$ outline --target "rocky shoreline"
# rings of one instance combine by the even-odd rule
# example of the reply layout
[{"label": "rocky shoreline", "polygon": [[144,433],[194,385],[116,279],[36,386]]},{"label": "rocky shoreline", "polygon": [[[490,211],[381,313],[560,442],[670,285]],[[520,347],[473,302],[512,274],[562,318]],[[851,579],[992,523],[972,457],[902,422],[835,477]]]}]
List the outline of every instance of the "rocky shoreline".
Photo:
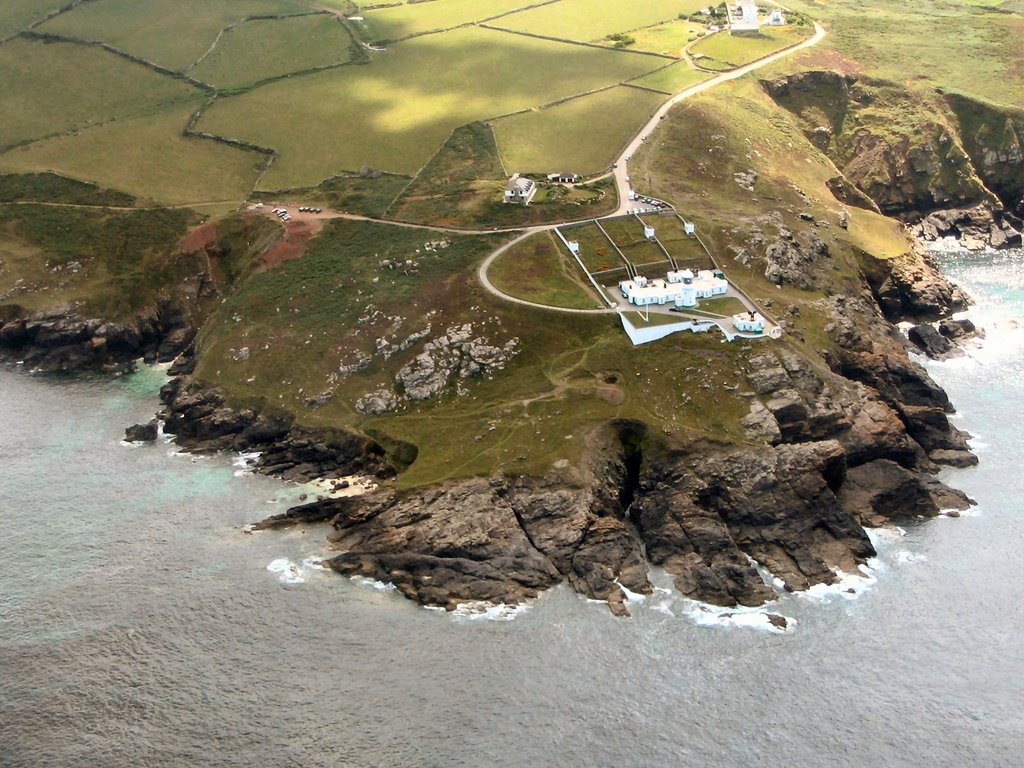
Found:
[{"label": "rocky shoreline", "polygon": [[[910,339],[935,357],[948,354],[957,340],[976,332],[969,323],[948,318],[968,306],[968,298],[941,275],[923,253],[879,265],[866,279],[862,293],[824,298],[832,346],[816,360],[781,344],[761,347],[747,359],[740,387],[750,403],[744,443],[674,443],[642,421],[608,421],[587,435],[585,461],[540,477],[507,475],[462,479],[400,492],[386,485],[361,496],[317,499],[254,525],[257,530],[317,522],[329,523],[332,555],[323,563],[343,575],[359,575],[394,584],[402,594],[422,604],[452,609],[467,601],[519,604],[564,581],[585,597],[606,601],[616,615],[628,615],[627,593],[650,594],[650,567],[662,567],[686,597],[720,606],[763,605],[779,593],[837,581],[837,571],[852,572],[876,554],[863,528],[908,518],[966,509],[972,501],[934,477],[939,467],[976,464],[964,434],[947,420],[953,409],[946,394],[908,354],[909,345],[893,324],[913,320]],[[160,395],[162,428],[185,450],[257,452],[256,470],[293,482],[358,475],[389,479],[416,460],[416,446],[344,429],[310,428],[297,424],[294,415],[262,401],[234,403],[218,388],[195,378],[188,317],[167,307],[121,325],[61,315],[9,318],[0,327],[0,346],[5,354],[47,371],[104,367],[142,356],[155,361],[178,355]],[[126,438],[144,440],[156,437],[157,423],[131,426]]]}]

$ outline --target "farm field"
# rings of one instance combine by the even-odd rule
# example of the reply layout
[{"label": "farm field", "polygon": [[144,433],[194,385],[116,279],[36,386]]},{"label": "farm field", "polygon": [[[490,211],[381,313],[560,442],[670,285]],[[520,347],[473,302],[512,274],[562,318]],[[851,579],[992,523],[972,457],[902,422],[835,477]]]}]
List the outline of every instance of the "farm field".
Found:
[{"label": "farm field", "polygon": [[694,69],[686,61],[679,61],[661,69],[630,81],[631,85],[652,89],[672,96],[690,86],[710,78],[715,75]]},{"label": "farm field", "polygon": [[[679,19],[668,22],[638,29],[629,32],[629,37],[633,38],[634,42],[626,47],[627,50],[646,51],[681,58],[681,50],[706,29],[705,25]],[[601,44],[614,45],[615,41],[606,39],[600,41]]]},{"label": "farm field", "polygon": [[317,14],[283,19],[248,21],[225,31],[212,51],[190,70],[189,75],[219,88],[236,88],[286,74],[350,61],[353,42],[349,33],[335,15]]},{"label": "farm field", "polygon": [[635,88],[620,86],[571,100],[546,109],[527,112],[500,119],[492,123],[505,167],[511,171],[540,172],[548,173],[570,171],[586,175],[607,167],[637,129],[657,108],[663,100],[659,95]]},{"label": "farm field", "polygon": [[579,258],[591,273],[618,268],[625,268],[625,265],[612,244],[601,231],[595,223],[569,227],[559,227],[566,240],[579,242],[580,248]]},{"label": "farm field", "polygon": [[537,0],[488,0],[484,4],[477,0],[432,0],[428,2],[406,3],[398,6],[368,10],[362,13],[364,20],[360,26],[365,28],[367,39],[377,41],[386,40],[393,41],[412,35],[456,27],[463,24],[482,21],[508,12],[535,4]]},{"label": "farm field", "polygon": [[40,141],[0,154],[0,171],[22,173],[41,172],[50,170],[166,204],[219,203],[221,208],[233,208],[249,194],[265,159],[260,155],[207,140],[183,137],[181,133],[197,103],[156,114],[119,121],[73,134]]},{"label": "farm field", "polygon": [[[628,261],[636,267],[642,268],[646,265],[664,265],[666,272],[669,267],[668,259],[664,252],[653,242],[643,240],[619,247]],[[664,276],[653,273],[649,276],[658,277]]]},{"label": "farm field", "polygon": [[473,27],[406,41],[366,66],[342,68],[270,84],[250,93],[220,100],[204,113],[197,129],[245,140],[276,149],[280,154],[263,183],[263,189],[310,186],[327,177],[366,165],[395,173],[414,174],[429,160],[456,126],[518,110],[635,77],[651,68],[652,57],[581,47]]},{"label": "farm field", "polygon": [[688,15],[708,5],[700,0],[561,0],[555,3],[519,12],[501,19],[494,24],[506,29],[584,42],[600,40],[614,33],[627,32],[677,18],[681,14]]},{"label": "farm field", "polygon": [[66,0],[4,0],[0,10],[0,40],[18,32],[32,23],[45,17],[48,13],[59,9],[67,5]]},{"label": "farm field", "polygon": [[672,256],[681,268],[701,269],[712,268],[713,264],[697,240],[685,234],[681,223],[674,217],[662,216],[660,217],[643,217],[645,222],[654,227],[656,236],[661,244]]},{"label": "farm field", "polygon": [[593,289],[585,287],[584,278],[577,264],[550,232],[542,232],[527,239],[509,249],[491,265],[488,275],[493,284],[499,289],[512,296],[539,303],[555,306],[575,308],[594,308],[602,306],[593,295]]},{"label": "farm field", "polygon": [[203,0],[199,2],[183,2],[179,0],[93,0],[40,25],[38,31],[107,43],[119,49],[173,70],[185,70],[209,49],[223,28],[251,16],[310,13],[311,7],[297,0]]},{"label": "farm field", "polygon": [[100,49],[64,43],[49,43],[17,39],[0,46],[0,99],[5,113],[0,124],[0,148],[126,117],[189,102],[195,103],[201,92],[185,83],[166,77]]},{"label": "farm field", "polygon": [[775,51],[800,42],[812,34],[812,28],[793,25],[779,27],[761,27],[761,33],[754,35],[730,35],[726,30],[709,36],[694,44],[690,51],[693,57],[706,56],[697,61],[700,66],[716,70],[724,70],[733,69],[768,55]]}]

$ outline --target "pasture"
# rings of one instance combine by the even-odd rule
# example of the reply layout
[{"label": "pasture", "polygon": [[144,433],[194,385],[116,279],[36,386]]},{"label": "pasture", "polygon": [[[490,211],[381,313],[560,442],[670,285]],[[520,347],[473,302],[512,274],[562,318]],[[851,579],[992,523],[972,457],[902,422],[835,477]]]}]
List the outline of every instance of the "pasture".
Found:
[{"label": "pasture", "polygon": [[613,245],[595,223],[589,223],[583,225],[559,228],[565,238],[570,241],[578,241],[580,248],[579,257],[590,273],[601,272],[611,269],[626,267]]},{"label": "pasture", "polygon": [[678,18],[680,14],[688,15],[708,5],[700,0],[560,0],[558,2],[515,13],[496,21],[494,25],[511,30],[582,42],[601,40],[612,34],[630,31]]},{"label": "pasture", "polygon": [[[647,51],[680,58],[682,49],[704,32],[706,26],[681,19],[677,19],[668,22],[630,31],[628,36],[634,41],[625,47],[630,50]],[[598,42],[602,44],[613,45],[616,41],[605,39]]]},{"label": "pasture", "polygon": [[335,15],[317,14],[270,20],[257,20],[245,22],[226,30],[210,53],[187,72],[195,78],[220,88],[237,88],[291,73],[346,62],[351,59],[353,42],[349,33]]},{"label": "pasture", "polygon": [[586,175],[606,168],[643,122],[656,110],[663,100],[661,96],[641,89],[619,86],[571,100],[545,109],[526,112],[494,121],[493,126],[504,166],[511,171],[539,173],[570,171]]},{"label": "pasture", "polygon": [[672,95],[713,76],[711,74],[694,69],[686,61],[680,61],[631,81],[630,84],[640,87],[647,88],[667,94]]},{"label": "pasture", "polygon": [[0,7],[0,40],[17,33],[34,22],[43,18],[49,13],[63,7],[67,4],[67,0],[5,0]]},{"label": "pasture", "polygon": [[81,4],[73,10],[48,21],[39,27],[40,31],[107,43],[116,48],[173,70],[181,71],[189,67],[212,46],[223,29],[248,17],[304,13],[311,12],[310,6],[298,0],[203,0],[199,2],[187,2],[180,0],[94,0]]},{"label": "pasture", "polygon": [[800,42],[814,33],[811,28],[797,25],[788,25],[781,27],[772,27],[762,26],[759,34],[749,35],[732,35],[724,31],[707,36],[693,45],[689,52],[695,57],[705,56],[697,62],[702,67],[715,70],[724,70],[733,69]]},{"label": "pasture", "polygon": [[362,13],[363,19],[360,30],[370,40],[379,41],[383,40],[394,41],[412,35],[453,28],[464,24],[483,21],[511,11],[535,4],[536,0],[488,0],[484,4],[477,0],[430,0],[430,2],[407,3],[397,6],[368,10]]},{"label": "pasture", "polygon": [[0,171],[23,173],[54,171],[164,204],[214,204],[213,210],[234,208],[247,197],[265,160],[263,156],[208,140],[184,137],[181,132],[198,103],[157,113],[109,123],[71,134],[40,141],[0,154]]},{"label": "pasture", "polygon": [[528,108],[639,76],[658,61],[650,57],[559,43],[473,27],[413,39],[375,57],[369,66],[347,67],[272,83],[246,94],[219,100],[204,115],[197,128],[275,148],[280,155],[262,184],[265,189],[314,185],[326,177],[368,166],[395,173],[414,174],[429,160],[456,126]]},{"label": "pasture", "polygon": [[130,62],[103,50],[66,43],[53,43],[16,39],[0,46],[0,99],[4,113],[0,126],[0,148],[53,135],[97,125],[113,120],[195,101],[201,92],[186,83],[162,76],[141,65]]}]

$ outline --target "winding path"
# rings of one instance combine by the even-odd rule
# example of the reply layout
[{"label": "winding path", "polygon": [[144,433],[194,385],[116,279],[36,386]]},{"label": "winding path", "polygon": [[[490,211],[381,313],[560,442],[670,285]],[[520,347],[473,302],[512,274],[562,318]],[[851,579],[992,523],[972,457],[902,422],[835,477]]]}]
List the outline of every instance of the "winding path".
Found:
[{"label": "winding path", "polygon": [[[631,207],[628,160],[658,126],[673,106],[686,99],[738,78],[819,43],[826,36],[826,31],[819,23],[814,22],[815,34],[806,40],[709,79],[688,87],[666,100],[644,125],[634,135],[617,157],[612,170],[620,206],[613,212],[597,218],[604,219],[626,215]],[[534,234],[577,222],[569,221],[526,227],[470,229],[411,223],[328,210],[318,214],[301,214],[291,206],[283,206],[296,218],[341,219],[382,223],[394,226],[448,234],[487,235],[505,233],[519,233],[516,237],[491,253],[479,266],[477,272],[480,283],[491,294],[509,302],[538,309],[574,314],[615,314],[621,311],[619,307],[584,309],[548,305],[519,298],[503,292],[490,281],[488,271],[493,262],[512,247]],[[267,205],[266,210],[269,214],[273,206]]]},{"label": "winding path", "polygon": [[[815,45],[825,37],[826,31],[819,23],[814,22],[815,34],[808,39],[743,66],[688,87],[668,99],[636,133],[619,155],[612,167],[619,201],[618,210],[599,218],[604,219],[628,214],[631,206],[628,160],[658,126],[671,108],[680,102],[729,81],[736,79],[797,52]],[[493,262],[508,249],[531,235],[541,231],[548,230],[569,222],[528,228],[518,237],[504,245],[486,258],[478,269],[478,277],[484,288],[494,295],[511,302],[533,307],[576,314],[583,313],[593,314],[616,313],[619,308],[575,309],[540,304],[517,298],[501,291],[492,284],[488,277],[487,272]]]}]

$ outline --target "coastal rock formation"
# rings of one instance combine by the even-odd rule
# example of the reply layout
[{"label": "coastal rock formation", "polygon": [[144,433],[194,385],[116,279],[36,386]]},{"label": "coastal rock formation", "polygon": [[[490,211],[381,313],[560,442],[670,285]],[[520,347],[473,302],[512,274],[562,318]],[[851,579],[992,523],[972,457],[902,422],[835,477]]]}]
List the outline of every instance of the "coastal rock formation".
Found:
[{"label": "coastal rock formation", "polygon": [[291,414],[261,403],[242,408],[230,406],[221,389],[184,375],[173,379],[161,389],[160,395],[164,408],[159,415],[164,421],[164,432],[175,435],[178,445],[196,453],[230,450],[260,453],[256,466],[261,472],[291,480],[307,480],[324,477],[338,477],[359,473],[387,477],[395,474],[395,466],[388,460],[385,448],[372,438],[342,429],[304,427],[296,424]]},{"label": "coastal rock formation", "polygon": [[[832,159],[842,174],[828,181],[828,187],[841,202],[901,217],[914,227],[914,233],[925,241],[955,236],[965,248],[1020,247],[1024,209],[1024,111],[991,105],[959,95],[935,93],[924,97],[895,83],[822,71],[806,71],[762,83],[769,96],[797,117],[808,140]],[[902,129],[895,133],[889,126],[898,114]]]},{"label": "coastal rock formation", "polygon": [[125,434],[125,442],[151,442],[157,439],[159,431],[158,423],[155,419],[145,424],[137,424],[127,428]]},{"label": "coastal rock formation", "polygon": [[46,371],[65,371],[117,367],[144,357],[148,362],[167,362],[173,359],[188,345],[194,335],[191,317],[181,305],[171,302],[162,302],[155,306],[135,314],[131,319],[119,322],[84,317],[69,309],[63,309],[31,314],[16,307],[4,307],[0,320],[0,356],[21,361],[30,369]]}]

